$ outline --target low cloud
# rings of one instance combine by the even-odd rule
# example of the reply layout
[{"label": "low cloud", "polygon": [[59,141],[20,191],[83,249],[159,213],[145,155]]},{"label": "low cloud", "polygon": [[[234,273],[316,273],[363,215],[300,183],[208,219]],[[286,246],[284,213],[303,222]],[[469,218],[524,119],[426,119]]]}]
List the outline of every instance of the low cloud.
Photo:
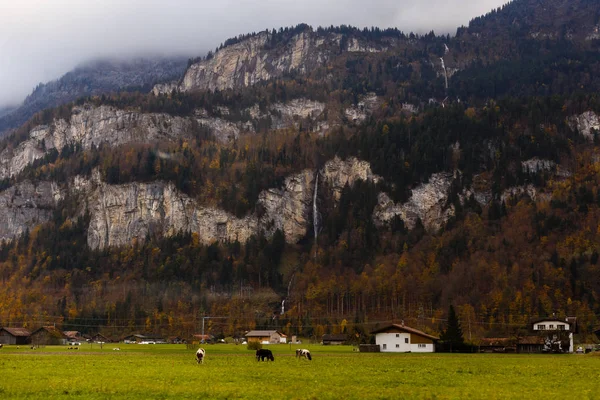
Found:
[{"label": "low cloud", "polygon": [[6,0],[0,9],[0,106],[19,103],[38,83],[56,79],[82,62],[99,57],[127,57],[149,55],[175,55],[198,56],[216,47],[226,39],[239,34],[295,25],[302,22],[315,26],[341,25],[395,27],[403,31],[447,33],[454,33],[458,26],[467,24],[472,18],[485,13],[505,2],[496,0],[373,0],[369,1],[359,0],[229,0],[217,1],[195,0]]}]

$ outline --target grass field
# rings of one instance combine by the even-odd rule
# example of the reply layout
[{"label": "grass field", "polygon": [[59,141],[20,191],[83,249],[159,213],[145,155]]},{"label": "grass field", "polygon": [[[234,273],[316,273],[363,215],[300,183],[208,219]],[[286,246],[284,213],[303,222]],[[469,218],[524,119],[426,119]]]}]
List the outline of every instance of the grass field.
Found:
[{"label": "grass field", "polygon": [[313,361],[295,360],[294,353],[296,346],[282,345],[268,346],[275,355],[275,363],[256,362],[251,351],[240,345],[206,345],[206,362],[202,365],[196,365],[193,351],[182,345],[118,345],[122,351],[111,350],[117,345],[104,345],[103,349],[96,345],[84,345],[77,351],[67,350],[65,346],[50,346],[36,350],[6,346],[0,350],[0,399],[76,398],[87,399],[236,399],[382,399],[405,398],[432,399],[600,399],[600,357],[593,354],[585,355],[407,354],[355,353],[351,347],[337,346],[302,345],[313,352]]}]

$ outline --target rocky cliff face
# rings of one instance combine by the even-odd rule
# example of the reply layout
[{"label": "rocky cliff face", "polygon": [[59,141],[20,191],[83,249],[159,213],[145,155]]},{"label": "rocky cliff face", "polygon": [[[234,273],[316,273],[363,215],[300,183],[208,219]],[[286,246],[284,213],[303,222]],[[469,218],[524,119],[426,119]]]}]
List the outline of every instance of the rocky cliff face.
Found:
[{"label": "rocky cliff face", "polygon": [[181,193],[170,183],[156,182],[147,184],[137,183],[122,185],[100,185],[91,196],[89,209],[91,217],[87,241],[91,248],[101,248],[127,245],[136,239],[142,241],[149,235],[155,234],[169,236],[178,232],[196,232],[203,243],[209,243],[213,241],[245,241],[257,231],[256,219],[252,217],[239,219],[221,210],[209,207],[203,207],[187,196]]},{"label": "rocky cliff face", "polygon": [[450,217],[454,215],[454,207],[451,205],[446,208],[446,202],[452,182],[452,175],[447,173],[438,173],[431,176],[428,183],[422,184],[412,190],[412,194],[409,200],[403,204],[398,204],[393,202],[386,193],[379,193],[378,204],[374,210],[373,219],[378,226],[384,225],[397,216],[401,218],[406,226],[410,229],[414,228],[418,218],[421,220],[426,230],[430,232],[436,232],[443,227]]},{"label": "rocky cliff face", "polygon": [[38,225],[47,221],[51,218],[53,210],[57,204],[63,197],[63,193],[55,183],[47,182],[43,182],[36,184],[26,181],[12,187],[0,193],[0,242],[12,240]]},{"label": "rocky cliff face", "polygon": [[368,162],[359,160],[353,157],[343,160],[337,157],[332,160],[328,161],[320,172],[324,180],[333,191],[333,197],[337,202],[340,198],[342,190],[347,183],[351,187],[357,180],[370,181],[376,183],[382,179],[373,173]]},{"label": "rocky cliff face", "polygon": [[78,145],[85,149],[104,144],[116,146],[131,142],[145,142],[159,140],[171,141],[188,135],[191,129],[191,121],[178,117],[173,117],[167,114],[145,114],[133,111],[126,111],[107,106],[95,107],[88,105],[80,107],[74,107],[69,122],[62,119],[53,121],[50,125],[39,126],[31,130],[29,139],[23,142],[15,150],[7,149],[0,153],[0,179],[16,175],[32,162],[42,157],[53,148],[60,152],[66,145]]},{"label": "rocky cliff face", "polygon": [[[282,76],[293,71],[303,74],[313,69],[324,65],[335,55],[339,53],[341,46],[345,51],[354,52],[375,52],[384,51],[395,45],[395,40],[389,40],[386,45],[376,45],[357,38],[348,38],[344,43],[342,34],[332,33],[319,33],[307,28],[295,35],[289,40],[271,47],[272,34],[268,32],[263,32],[238,43],[226,47],[216,52],[212,58],[192,64],[187,70],[181,83],[176,86],[179,91],[220,90],[250,86],[258,82]],[[167,93],[173,90],[174,85],[156,85],[153,90],[154,94]]]},{"label": "rocky cliff face", "polygon": [[[198,234],[200,241],[207,244],[216,241],[247,241],[249,237],[262,231],[269,237],[278,229],[283,231],[288,242],[295,243],[305,236],[311,224],[315,174],[315,170],[304,170],[285,179],[282,187],[269,189],[260,193],[256,213],[242,218],[238,218],[222,210],[201,204],[177,190],[173,184],[162,182],[110,185],[102,182],[96,169],[90,179],[77,176],[62,188],[53,183],[43,182],[36,185],[25,182],[0,192],[0,218],[6,224],[0,225],[0,240],[10,240],[44,222],[48,221],[58,202],[67,195],[76,196],[81,207],[80,212],[88,211],[91,218],[87,237],[88,245],[95,249],[127,245],[136,240],[142,241],[149,235],[169,236],[179,232],[192,232]],[[433,231],[441,228],[454,211],[452,207],[446,208],[445,203],[452,179],[451,174],[435,174],[429,182],[414,189],[411,198],[406,204],[395,205],[384,192],[372,217],[380,226],[388,222],[398,214],[409,228],[413,227],[417,218],[421,218],[426,228]],[[333,193],[334,200],[339,200],[343,186],[352,185],[358,180],[377,182],[382,178],[372,173],[369,163],[353,158],[343,160],[336,158],[327,162],[319,172],[320,178]]]},{"label": "rocky cliff face", "polygon": [[572,129],[577,131],[587,139],[590,141],[594,141],[594,132],[599,135],[600,131],[600,117],[596,113],[591,111],[587,111],[579,115],[573,116],[569,119],[569,124]]}]

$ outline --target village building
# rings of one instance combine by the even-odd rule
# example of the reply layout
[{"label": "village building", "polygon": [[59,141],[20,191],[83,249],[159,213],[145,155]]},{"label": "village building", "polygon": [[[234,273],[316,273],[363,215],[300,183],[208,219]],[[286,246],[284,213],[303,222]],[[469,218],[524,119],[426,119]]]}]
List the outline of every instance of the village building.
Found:
[{"label": "village building", "polygon": [[264,344],[271,344],[286,343],[287,339],[286,335],[278,331],[274,330],[253,330],[246,333],[245,336],[248,342],[258,342]]},{"label": "village building", "polygon": [[344,334],[324,334],[322,337],[322,344],[325,345],[340,345],[347,344],[348,340],[348,335]]},{"label": "village building", "polygon": [[24,345],[29,343],[29,338],[31,333],[25,328],[12,328],[4,327],[0,329],[0,344],[7,345]]},{"label": "village building", "polygon": [[198,344],[209,343],[213,343],[215,339],[213,335],[207,334],[193,334],[192,337],[193,343]]},{"label": "village building", "polygon": [[53,326],[45,326],[38,329],[31,333],[30,338],[30,343],[35,346],[44,345],[62,345],[67,344],[68,339],[67,338],[62,331]]},{"label": "village building", "polygon": [[96,335],[91,336],[90,340],[91,342],[102,343],[109,343],[113,342],[113,340],[99,333],[95,334]]},{"label": "village building", "polygon": [[574,350],[573,336],[577,328],[575,317],[568,317],[564,319],[553,317],[546,317],[537,319],[531,322],[531,330],[544,340],[544,344],[543,351],[552,352],[565,352],[572,353]]},{"label": "village building", "polygon": [[132,334],[124,337],[122,340],[125,343],[150,344],[160,344],[167,343],[162,335],[156,334]]},{"label": "village building", "polygon": [[371,332],[375,337],[376,344],[380,346],[380,352],[435,352],[435,344],[438,338],[416,329],[400,324],[393,324]]},{"label": "village building", "polygon": [[516,345],[516,341],[509,338],[499,337],[501,338],[482,338],[479,343],[479,351],[488,353],[493,352],[498,353],[513,352],[517,352]]}]

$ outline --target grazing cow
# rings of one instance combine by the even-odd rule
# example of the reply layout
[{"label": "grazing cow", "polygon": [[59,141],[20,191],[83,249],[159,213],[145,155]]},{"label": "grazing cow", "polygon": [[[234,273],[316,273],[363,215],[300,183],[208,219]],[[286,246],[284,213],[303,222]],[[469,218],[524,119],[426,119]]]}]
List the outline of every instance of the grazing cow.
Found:
[{"label": "grazing cow", "polygon": [[113,347],[113,351],[118,351],[122,350],[118,347],[114,348]]},{"label": "grazing cow", "polygon": [[205,351],[203,348],[199,348],[196,353],[196,359],[198,364],[203,364],[203,362],[205,355]]},{"label": "grazing cow", "polygon": [[260,349],[256,351],[256,357],[257,361],[264,361],[266,357],[267,360],[274,361],[274,357],[271,351],[272,350],[264,349]]},{"label": "grazing cow", "polygon": [[296,349],[296,356],[297,358],[301,358],[303,357],[308,360],[312,360],[311,354],[309,350],[307,349]]},{"label": "grazing cow", "polygon": [[4,345],[0,343],[0,350],[3,346]]}]

